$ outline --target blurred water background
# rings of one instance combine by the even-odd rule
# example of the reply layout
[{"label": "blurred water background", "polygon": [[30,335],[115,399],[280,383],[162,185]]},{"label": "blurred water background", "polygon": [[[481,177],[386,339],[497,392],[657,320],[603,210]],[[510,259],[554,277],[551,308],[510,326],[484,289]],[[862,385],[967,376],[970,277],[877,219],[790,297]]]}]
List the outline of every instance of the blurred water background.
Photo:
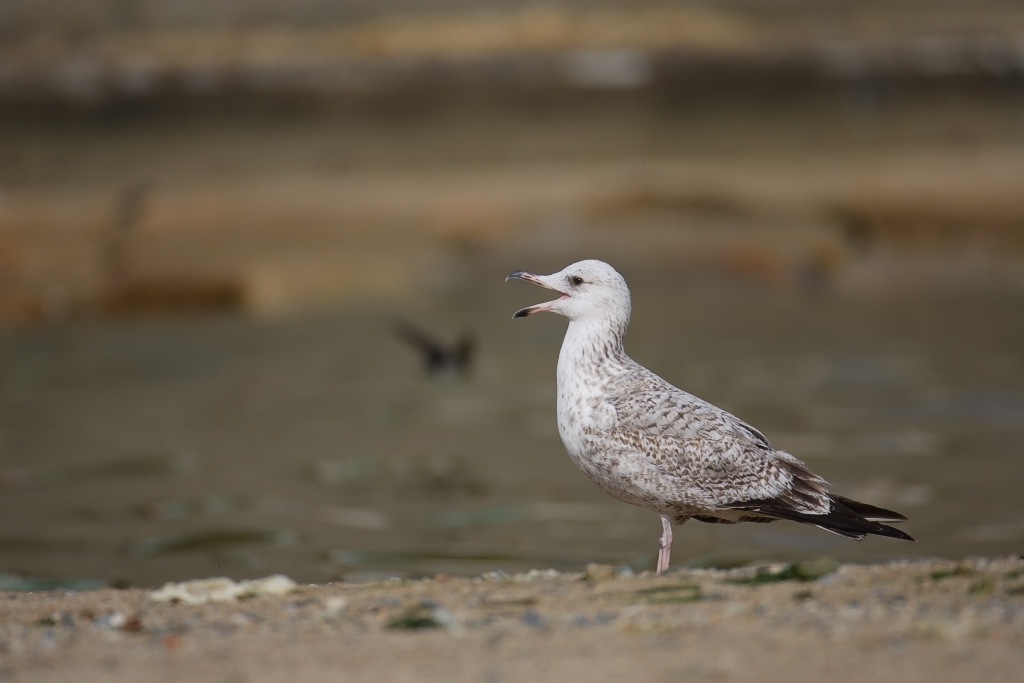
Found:
[{"label": "blurred water background", "polygon": [[[239,578],[283,572],[302,582],[553,567],[572,570],[592,561],[651,568],[660,527],[654,514],[607,499],[565,457],[554,423],[554,365],[566,321],[549,315],[513,322],[512,311],[546,299],[543,290],[502,280],[513,269],[551,272],[581,258],[603,258],[623,272],[633,289],[634,321],[626,345],[632,356],[670,381],[741,416],[831,481],[840,493],[905,512],[916,545],[875,538],[856,543],[797,525],[687,525],[677,532],[676,563],[726,564],[827,555],[851,561],[928,556],[999,555],[1023,551],[1024,407],[1024,10],[1017,3],[729,2],[289,2],[7,1],[0,8],[0,586],[27,588],[158,582],[223,574]],[[408,330],[463,348],[461,369],[431,373]]]}]

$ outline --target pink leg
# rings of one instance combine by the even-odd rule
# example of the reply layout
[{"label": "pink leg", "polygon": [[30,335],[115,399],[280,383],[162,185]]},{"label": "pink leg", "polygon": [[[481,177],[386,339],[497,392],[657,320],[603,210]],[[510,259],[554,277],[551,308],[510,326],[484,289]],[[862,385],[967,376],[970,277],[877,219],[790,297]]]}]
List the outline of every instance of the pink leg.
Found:
[{"label": "pink leg", "polygon": [[665,515],[661,515],[663,531],[659,541],[659,551],[657,563],[656,573],[661,574],[669,568],[671,548],[673,540],[672,523],[670,519]]}]

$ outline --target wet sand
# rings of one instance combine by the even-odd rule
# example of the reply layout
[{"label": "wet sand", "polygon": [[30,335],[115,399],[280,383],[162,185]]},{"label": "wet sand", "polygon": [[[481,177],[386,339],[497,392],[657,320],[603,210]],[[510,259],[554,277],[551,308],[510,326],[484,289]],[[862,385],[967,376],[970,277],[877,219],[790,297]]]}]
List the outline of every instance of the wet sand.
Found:
[{"label": "wet sand", "polygon": [[678,570],[661,577],[593,565],[582,574],[539,570],[517,575],[489,574],[470,579],[440,575],[431,579],[299,586],[285,595],[254,597],[238,602],[194,606],[156,602],[143,589],[0,594],[3,616],[0,626],[1,673],[5,680],[148,681],[193,680],[240,681],[399,680],[478,681],[553,680],[619,681],[879,680],[920,681],[1017,681],[1024,661],[1024,559],[1006,558],[839,566],[823,560],[771,567],[726,570]]}]

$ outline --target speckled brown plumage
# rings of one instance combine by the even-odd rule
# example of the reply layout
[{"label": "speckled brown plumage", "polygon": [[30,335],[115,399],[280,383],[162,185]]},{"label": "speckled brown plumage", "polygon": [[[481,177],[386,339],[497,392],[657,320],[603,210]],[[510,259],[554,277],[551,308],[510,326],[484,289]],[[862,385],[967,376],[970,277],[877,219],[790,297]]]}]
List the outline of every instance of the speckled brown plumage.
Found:
[{"label": "speckled brown plumage", "polygon": [[546,276],[517,271],[509,275],[562,293],[560,299],[519,310],[515,318],[546,310],[564,315],[570,321],[560,352],[557,369],[557,410],[559,434],[571,459],[593,481],[615,499],[656,511],[664,522],[657,571],[667,569],[671,544],[671,523],[681,524],[692,518],[706,522],[767,522],[783,519],[806,523],[858,540],[870,534],[913,540],[908,534],[880,522],[906,521],[901,514],[830,494],[827,482],[789,453],[773,449],[761,432],[729,413],[674,386],[626,356],[622,343],[629,322],[631,303],[628,287],[619,273],[602,261],[586,260]]}]

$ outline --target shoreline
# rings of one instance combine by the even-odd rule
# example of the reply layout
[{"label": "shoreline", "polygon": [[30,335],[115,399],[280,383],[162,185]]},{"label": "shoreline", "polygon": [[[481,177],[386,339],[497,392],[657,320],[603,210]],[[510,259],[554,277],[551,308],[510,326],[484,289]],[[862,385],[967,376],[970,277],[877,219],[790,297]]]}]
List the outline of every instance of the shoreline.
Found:
[{"label": "shoreline", "polygon": [[832,681],[893,680],[1014,680],[1024,663],[1024,558],[907,561],[859,565],[824,560],[727,570],[679,569],[660,577],[591,564],[583,573],[536,570],[511,576],[493,572],[473,579],[443,575],[425,579],[296,586],[287,592],[198,605],[154,601],[155,592],[142,589],[1,593],[0,670],[9,681],[75,680],[80,681],[181,680],[187,677],[226,681],[317,680],[341,674],[345,680],[401,681],[620,680],[798,680],[826,676]]}]

